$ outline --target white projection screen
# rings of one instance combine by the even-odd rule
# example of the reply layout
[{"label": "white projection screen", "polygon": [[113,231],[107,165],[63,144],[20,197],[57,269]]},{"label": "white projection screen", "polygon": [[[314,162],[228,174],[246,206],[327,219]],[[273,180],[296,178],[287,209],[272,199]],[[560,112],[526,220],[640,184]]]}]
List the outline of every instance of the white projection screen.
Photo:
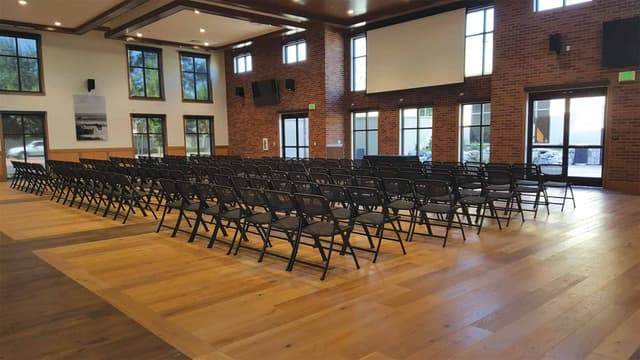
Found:
[{"label": "white projection screen", "polygon": [[464,82],[464,72],[465,8],[372,30],[367,32],[367,93],[374,93],[433,86]]}]

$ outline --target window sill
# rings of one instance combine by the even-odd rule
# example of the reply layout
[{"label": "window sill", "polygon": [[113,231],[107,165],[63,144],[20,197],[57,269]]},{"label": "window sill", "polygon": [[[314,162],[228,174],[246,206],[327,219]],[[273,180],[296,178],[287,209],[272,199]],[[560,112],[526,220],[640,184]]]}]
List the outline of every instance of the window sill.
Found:
[{"label": "window sill", "polygon": [[205,100],[198,100],[182,99],[182,102],[185,103],[193,103],[210,104],[214,103],[213,99]]},{"label": "window sill", "polygon": [[45,91],[37,92],[17,91],[4,90],[0,90],[0,94],[3,95],[17,95],[36,96],[44,96],[46,95]]},{"label": "window sill", "polygon": [[165,98],[163,97],[158,98],[144,97],[135,97],[129,96],[129,100],[134,100],[151,101],[165,101]]}]

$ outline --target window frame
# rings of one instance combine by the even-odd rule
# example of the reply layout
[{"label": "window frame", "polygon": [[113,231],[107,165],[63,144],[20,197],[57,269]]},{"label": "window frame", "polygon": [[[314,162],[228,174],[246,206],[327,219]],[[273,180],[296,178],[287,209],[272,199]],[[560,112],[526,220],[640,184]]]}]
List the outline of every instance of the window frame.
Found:
[{"label": "window frame", "polygon": [[196,135],[197,141],[197,156],[202,155],[200,149],[201,149],[200,142],[200,135],[205,135],[208,133],[202,133],[199,131],[200,127],[196,125],[196,132],[187,132],[187,120],[197,120],[198,123],[201,120],[205,120],[209,121],[209,127],[208,125],[209,132],[208,134],[210,138],[209,144],[210,148],[210,154],[215,155],[214,123],[214,116],[192,115],[184,115],[183,118],[184,131],[185,141],[185,152],[186,156],[189,156],[187,145],[187,135]]},{"label": "window frame", "polygon": [[[234,74],[241,74],[248,73],[253,71],[253,63],[252,59],[253,57],[250,51],[239,53],[233,56],[233,68]],[[238,67],[237,63],[240,58],[244,58],[245,60],[245,71],[238,71]],[[251,58],[251,70],[246,70],[247,58]]]},{"label": "window frame", "polygon": [[[18,79],[19,89],[21,86],[19,60],[21,58],[18,53],[17,42],[18,38],[30,39],[36,41],[37,60],[38,68],[38,77],[39,91],[10,90],[4,90],[0,89],[0,94],[15,95],[45,95],[43,60],[41,34],[26,33],[0,29],[0,36],[11,37],[15,38],[16,46],[16,55],[0,55],[0,56],[16,58],[18,66]],[[34,59],[33,57],[21,57],[23,58]]]},{"label": "window frame", "polygon": [[[180,80],[182,98],[182,102],[209,103],[213,103],[212,88],[210,70],[210,55],[206,54],[195,53],[187,52],[179,52]],[[196,72],[195,65],[195,58],[200,58],[206,61],[207,94],[209,96],[205,99],[198,99],[197,94],[197,83],[196,74],[204,74],[201,72]],[[185,97],[183,81],[184,81],[184,73],[192,73],[194,77],[193,85],[194,87],[194,99],[186,99]],[[182,65],[182,60],[183,56],[192,58],[194,69],[193,71],[187,71],[183,70]]]},{"label": "window frame", "polygon": [[[399,151],[400,155],[404,155],[405,130],[416,130],[416,145],[417,147],[416,152],[416,156],[420,157],[419,153],[420,149],[420,130],[431,130],[431,146],[432,158],[433,156],[433,105],[424,105],[420,106],[413,106],[400,108],[400,147]],[[416,109],[417,118],[416,119],[416,127],[405,127],[404,111],[411,109]],[[431,109],[431,127],[420,127],[420,109]]]},{"label": "window frame", "polygon": [[537,13],[543,12],[560,9],[565,9],[563,8],[579,5],[581,5],[594,2],[592,1],[594,0],[587,0],[580,3],[572,4],[567,5],[567,0],[562,0],[562,5],[560,6],[542,10],[539,10],[539,1],[541,0],[533,0],[534,6],[534,12]]},{"label": "window frame", "polygon": [[[142,156],[151,157],[150,135],[156,135],[159,133],[150,133],[148,124],[149,118],[160,118],[162,121],[162,127],[163,151],[162,158],[167,156],[168,147],[167,142],[167,128],[166,115],[164,114],[137,113],[130,113],[130,119],[132,142],[133,154],[136,158],[135,137],[136,134],[144,134],[146,139],[147,145],[148,153]],[[134,118],[146,118],[146,132],[142,133],[134,133]]]},{"label": "window frame", "polygon": [[[355,54],[355,41],[361,38],[365,38],[365,43],[366,45],[367,38],[366,33],[361,33],[351,37],[350,42],[351,52],[350,56],[351,64],[351,86],[350,90],[353,92],[366,91],[367,67],[367,60],[368,52],[365,52],[365,55],[357,56]],[[356,60],[361,58],[365,58],[365,63],[364,68],[365,80],[364,89],[356,89]]]},{"label": "window frame", "polygon": [[[356,159],[355,136],[357,132],[365,132],[365,154],[362,156],[375,155],[379,155],[379,146],[380,142],[379,140],[380,118],[380,110],[359,110],[357,111],[351,111],[351,153],[352,159]],[[374,154],[369,154],[369,132],[373,132],[376,131],[376,139],[378,151]],[[355,129],[355,122],[356,114],[365,114],[365,129]],[[377,113],[378,120],[377,125],[375,129],[369,129],[368,124],[369,114],[374,112]]]},{"label": "window frame", "polygon": [[[495,40],[495,5],[488,5],[490,6],[485,6],[473,8],[468,8],[465,15],[465,33],[464,42],[465,46],[464,51],[464,78],[469,78],[483,76],[488,76],[493,74],[494,62],[492,58],[492,65],[489,72],[485,72],[487,47],[486,43],[487,34],[491,34],[493,39],[491,44],[492,52],[492,56],[495,57],[495,46],[494,48]],[[482,56],[481,60],[482,66],[482,70],[480,74],[475,74],[469,75],[466,73],[467,55],[468,54],[467,47],[467,39],[471,37],[476,37],[482,35]],[[480,33],[476,33],[469,35],[467,33],[467,18],[469,14],[482,11],[483,13],[483,31]],[[493,9],[494,17],[494,23],[491,31],[487,31],[487,12],[489,9]],[[536,2],[539,0],[533,0]]]},{"label": "window frame", "polygon": [[[485,106],[487,105],[491,106],[491,101],[480,101],[476,102],[472,102],[460,104],[459,110],[460,112],[459,120],[460,124],[459,129],[459,158],[460,162],[464,163],[464,128],[480,128],[479,157],[479,162],[484,163],[490,161],[491,155],[490,149],[491,145],[491,141],[489,139],[489,159],[484,159],[483,156],[484,144],[482,140],[484,135],[484,129],[487,128],[491,129],[491,122],[492,108],[489,112],[489,124],[484,124],[484,119],[483,115],[485,112]],[[480,125],[464,125],[464,106],[468,106],[481,105],[480,114]]]},{"label": "window frame", "polygon": [[[289,41],[283,44],[282,49],[283,60],[283,64],[289,65],[304,62],[307,60],[307,46],[305,38],[301,38],[295,40]],[[287,48],[294,46],[296,50],[296,60],[292,62],[287,62]],[[300,44],[305,43],[305,56],[304,60],[300,60],[300,54],[299,50]]]},{"label": "window frame", "polygon": [[[128,82],[129,100],[140,100],[165,101],[164,80],[163,71],[162,48],[151,47],[135,45],[126,45],[127,76]],[[153,52],[157,54],[158,58],[158,68],[157,68],[159,79],[159,97],[151,97],[147,96],[147,90],[146,81],[143,81],[145,96],[136,96],[132,95],[131,80],[131,69],[132,67],[130,63],[129,52],[131,50],[143,52],[143,66],[134,66],[134,68],[141,68],[143,71],[143,80],[146,80],[146,75],[145,71],[147,68],[144,63],[144,52]]]}]

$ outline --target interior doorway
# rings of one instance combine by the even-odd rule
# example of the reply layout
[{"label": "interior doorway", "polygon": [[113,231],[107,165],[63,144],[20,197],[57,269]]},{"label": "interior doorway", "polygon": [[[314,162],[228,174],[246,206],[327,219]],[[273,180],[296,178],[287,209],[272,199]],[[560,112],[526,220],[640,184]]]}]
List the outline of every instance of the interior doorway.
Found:
[{"label": "interior doorway", "polygon": [[281,118],[281,157],[286,158],[296,158],[301,159],[309,157],[309,121],[307,113],[299,113],[295,114],[283,114]]}]

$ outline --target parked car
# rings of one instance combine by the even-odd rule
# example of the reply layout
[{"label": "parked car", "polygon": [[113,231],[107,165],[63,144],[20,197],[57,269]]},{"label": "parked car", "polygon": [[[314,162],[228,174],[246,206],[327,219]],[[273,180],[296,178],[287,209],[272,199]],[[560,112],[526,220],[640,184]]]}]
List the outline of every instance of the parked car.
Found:
[{"label": "parked car", "polygon": [[40,157],[44,156],[44,140],[35,140],[26,145],[26,147],[16,147],[10,148],[7,152],[7,157],[21,159],[23,159],[25,154],[25,149],[27,157]]}]

